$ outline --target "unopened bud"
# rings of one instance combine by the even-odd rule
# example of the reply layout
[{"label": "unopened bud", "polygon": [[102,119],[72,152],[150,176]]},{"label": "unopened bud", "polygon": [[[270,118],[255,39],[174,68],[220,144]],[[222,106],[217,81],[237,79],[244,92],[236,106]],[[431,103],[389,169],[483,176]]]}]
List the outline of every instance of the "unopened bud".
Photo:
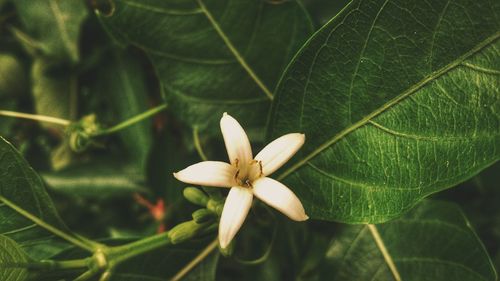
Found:
[{"label": "unopened bud", "polygon": [[192,213],[192,217],[195,222],[199,223],[203,223],[208,222],[214,219],[214,213],[206,209],[199,209]]},{"label": "unopened bud", "polygon": [[207,209],[211,211],[217,215],[217,216],[221,216],[224,204],[224,203],[225,202],[221,201],[210,199],[207,204]]},{"label": "unopened bud", "polygon": [[197,205],[205,207],[205,205],[206,207],[209,200],[208,196],[202,191],[200,189],[193,187],[186,187],[183,192],[184,197],[190,202]]},{"label": "unopened bud", "polygon": [[198,233],[204,226],[203,224],[199,224],[194,221],[187,221],[176,226],[171,230],[169,231],[168,236],[172,243],[173,244],[178,244],[182,242],[186,241],[192,238],[198,234]]}]

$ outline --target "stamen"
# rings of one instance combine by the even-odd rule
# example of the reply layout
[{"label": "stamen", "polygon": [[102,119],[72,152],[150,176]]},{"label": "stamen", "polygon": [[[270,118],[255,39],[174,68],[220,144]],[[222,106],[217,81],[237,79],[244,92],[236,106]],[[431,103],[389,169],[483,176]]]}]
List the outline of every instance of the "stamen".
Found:
[{"label": "stamen", "polygon": [[241,170],[237,170],[235,174],[234,179],[237,183],[238,180],[238,178],[240,171]]},{"label": "stamen", "polygon": [[259,177],[263,175],[263,170],[262,161],[258,161],[260,172]]}]

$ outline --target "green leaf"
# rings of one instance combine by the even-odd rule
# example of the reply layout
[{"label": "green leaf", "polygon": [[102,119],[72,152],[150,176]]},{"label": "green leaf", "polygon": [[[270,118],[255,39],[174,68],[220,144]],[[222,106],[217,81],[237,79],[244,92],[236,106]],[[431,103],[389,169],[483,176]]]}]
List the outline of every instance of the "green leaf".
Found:
[{"label": "green leaf", "polygon": [[350,1],[348,0],[339,0],[335,1],[327,0],[304,0],[304,5],[310,13],[315,22],[321,25],[323,25],[328,22],[328,21],[345,7]]},{"label": "green leaf", "polygon": [[[4,139],[0,137],[0,195],[49,224],[56,227],[64,229],[65,227],[61,221],[51,200],[45,190],[42,181],[14,147]],[[49,256],[54,252],[44,245],[52,242],[53,236],[43,229],[15,211],[0,201],[0,234],[4,235],[14,240],[28,253],[36,252],[39,256],[44,255]]]},{"label": "green leaf", "polygon": [[[31,71],[32,83],[32,89],[36,113],[42,115],[65,119],[75,119],[77,111],[77,80],[76,76],[65,69],[56,67],[48,60],[44,58],[36,58],[33,62]],[[74,155],[67,141],[63,141],[60,145],[51,152],[51,162],[54,170],[59,170],[71,164]],[[46,128],[54,128],[54,125],[49,123],[40,123]],[[63,132],[59,131],[61,138]]]},{"label": "green leaf", "polygon": [[300,197],[309,215],[314,218],[354,223],[381,222],[397,217],[428,195],[455,185],[471,177],[500,159],[500,97],[498,89],[500,72],[500,31],[500,1],[478,2],[464,0],[442,1],[393,1],[354,1],[317,33],[301,50],[287,70],[278,87],[269,128],[269,136],[276,137],[289,132],[302,132],[306,134],[306,143],[287,169],[278,178],[283,179]]},{"label": "green leaf", "polygon": [[[146,76],[140,60],[130,54],[123,51],[115,50],[109,57],[108,63],[102,64],[98,70],[98,79],[96,82],[96,93],[106,97],[113,111],[113,117],[115,124],[144,112],[149,109],[148,102],[148,90]],[[131,162],[142,172],[144,171],[149,152],[152,145],[152,119],[147,119],[120,131],[119,135],[123,141],[126,149],[127,154],[131,156]]]},{"label": "green leaf", "polygon": [[26,82],[26,78],[25,73],[23,67],[18,59],[14,56],[10,54],[6,53],[0,53],[0,101],[7,97],[16,97],[20,94],[25,90]]},{"label": "green leaf", "polygon": [[[400,219],[387,223],[374,226],[380,235],[382,245],[386,248],[388,254],[385,259],[372,234],[369,226],[349,226],[335,239],[327,249],[324,262],[321,266],[320,280],[364,281],[391,280],[419,281],[424,280],[440,281],[455,280],[467,281],[490,280],[497,280],[496,273],[485,249],[461,211],[456,204],[430,200],[423,202],[416,208]],[[395,274],[388,268],[391,261],[395,266],[395,271],[399,273],[400,279],[395,278]]]},{"label": "green leaf", "polygon": [[158,1],[116,0],[114,13],[108,16],[98,13],[100,19],[103,25],[118,42],[135,46],[146,52],[155,68],[173,111],[184,121],[191,125],[196,125],[203,129],[217,130],[219,120],[223,112],[233,112],[249,126],[262,126],[265,121],[273,90],[282,71],[292,56],[310,34],[312,29],[307,15],[302,6],[295,1],[284,1],[278,5],[268,1],[241,0],[221,1],[213,0],[183,1]]},{"label": "green leaf", "polygon": [[26,267],[29,260],[28,256],[25,253],[13,240],[3,235],[0,235],[0,280],[11,281],[18,281],[27,280],[28,276],[28,271]]},{"label": "green leaf", "polygon": [[[71,93],[76,82],[74,77],[66,72],[66,70],[55,68],[47,59],[35,59],[32,66],[31,73],[32,81],[33,85],[32,89],[34,98],[35,108],[37,114],[46,115],[59,118],[69,119],[71,114],[71,103],[76,101],[71,101]],[[51,125],[44,123],[48,126]]]},{"label": "green leaf", "polygon": [[118,161],[105,161],[98,159],[91,162],[72,166],[60,171],[54,172],[42,173],[43,178],[51,190],[70,196],[75,196],[91,198],[106,198],[120,196],[128,196],[133,193],[146,191],[141,183],[142,177],[136,173],[135,168],[125,165]]},{"label": "green leaf", "polygon": [[198,155],[189,152],[186,146],[186,141],[182,141],[185,137],[182,132],[167,123],[164,129],[155,141],[151,151],[151,155],[148,172],[148,178],[151,186],[156,194],[164,198],[167,206],[174,203],[178,203],[180,200],[184,201],[183,195],[183,190],[186,184],[175,179],[171,174],[164,171],[179,171],[193,163],[199,161]]},{"label": "green leaf", "polygon": [[13,2],[17,8],[17,12],[27,31],[33,38],[39,42],[42,49],[43,54],[61,61],[66,61],[77,62],[79,58],[78,41],[80,33],[80,27],[88,12],[84,2],[80,0],[71,1],[51,0],[42,0],[33,2],[29,0],[17,0]]}]

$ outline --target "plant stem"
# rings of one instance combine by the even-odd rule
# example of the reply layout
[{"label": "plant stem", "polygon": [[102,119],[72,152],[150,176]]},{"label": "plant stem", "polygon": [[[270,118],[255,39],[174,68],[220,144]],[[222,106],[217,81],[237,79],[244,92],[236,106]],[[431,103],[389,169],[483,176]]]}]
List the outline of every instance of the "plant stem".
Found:
[{"label": "plant stem", "polygon": [[197,256],[189,263],[184,267],[173,277],[172,277],[171,281],[177,281],[184,277],[185,275],[195,267],[204,259],[214,250],[217,248],[218,244],[218,240],[217,238],[212,242]]},{"label": "plant stem", "polygon": [[81,248],[90,252],[94,252],[94,247],[69,234],[68,234],[45,222],[39,218],[26,211],[9,200],[2,196],[0,196],[0,200],[15,211],[32,221],[36,224],[52,233],[57,236]]},{"label": "plant stem", "polygon": [[160,112],[167,108],[167,104],[163,104],[158,106],[139,114],[124,121],[110,128],[102,130],[92,135],[93,136],[100,136],[114,133],[135,124]]},{"label": "plant stem", "polygon": [[196,125],[193,129],[193,138],[194,144],[198,154],[203,161],[207,161],[208,159],[202,148],[201,143],[199,137],[198,131],[198,127]]},{"label": "plant stem", "polygon": [[31,263],[30,266],[31,267],[39,269],[48,269],[52,270],[57,269],[61,270],[76,269],[88,268],[89,265],[93,257],[89,257],[89,258],[70,260],[59,261],[51,260],[42,260],[38,262]]},{"label": "plant stem", "polygon": [[157,234],[131,243],[120,246],[113,247],[109,249],[108,254],[108,258],[117,264],[136,256],[140,255],[149,251],[171,244],[171,242],[168,236],[168,231],[163,233]]},{"label": "plant stem", "polygon": [[35,114],[31,114],[12,111],[2,110],[0,110],[0,116],[12,117],[16,118],[20,118],[38,121],[48,123],[55,124],[63,126],[67,126],[70,125],[71,121],[64,119],[48,116]]},{"label": "plant stem", "polygon": [[397,268],[382,239],[375,225],[371,224],[367,225],[375,241],[377,246],[381,252],[395,280],[396,281],[400,281],[402,280]]}]

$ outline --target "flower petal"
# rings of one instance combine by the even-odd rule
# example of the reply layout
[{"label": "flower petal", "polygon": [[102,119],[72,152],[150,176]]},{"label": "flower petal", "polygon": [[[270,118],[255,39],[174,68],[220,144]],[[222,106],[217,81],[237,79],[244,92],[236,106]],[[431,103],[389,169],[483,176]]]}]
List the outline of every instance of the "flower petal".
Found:
[{"label": "flower petal", "polygon": [[249,211],[252,204],[253,195],[250,189],[239,187],[232,187],[226,199],[220,220],[219,227],[219,241],[221,248],[226,248],[234,237],[242,225]]},{"label": "flower petal", "polygon": [[235,177],[237,170],[234,166],[224,162],[214,161],[204,161],[192,165],[176,173],[174,173],[174,177],[180,181],[187,183],[199,185],[221,187],[231,187],[235,185]]},{"label": "flower petal", "polygon": [[238,122],[238,121],[226,113],[224,113],[220,121],[220,125],[224,140],[226,148],[231,164],[236,164],[237,161],[238,164],[246,166],[251,161],[253,157],[250,143],[248,138],[244,130]]},{"label": "flower petal", "polygon": [[255,160],[262,162],[262,171],[265,176],[269,175],[275,171],[279,168],[291,158],[300,148],[304,144],[305,138],[305,134],[295,133],[291,133],[278,138],[270,143],[266,146],[259,152],[255,158]]},{"label": "flower petal", "polygon": [[298,221],[303,221],[309,218],[306,214],[303,206],[297,196],[287,187],[281,183],[273,179],[267,177],[263,177],[253,182],[253,192],[256,197],[281,212],[293,220]]}]

